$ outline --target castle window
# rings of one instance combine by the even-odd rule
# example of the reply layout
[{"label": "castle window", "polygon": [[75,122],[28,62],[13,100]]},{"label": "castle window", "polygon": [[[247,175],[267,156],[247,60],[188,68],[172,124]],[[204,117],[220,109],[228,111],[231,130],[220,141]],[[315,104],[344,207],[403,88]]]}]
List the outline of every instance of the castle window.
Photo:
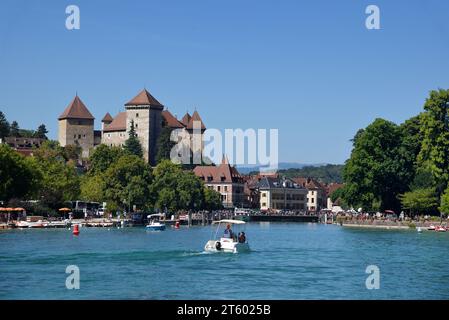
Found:
[{"label": "castle window", "polygon": [[138,124],[136,122],[135,127],[136,128],[138,128]]},{"label": "castle window", "polygon": [[74,134],[74,139],[76,139],[76,134]]},{"label": "castle window", "polygon": [[81,135],[79,133],[78,138],[79,139],[81,139]]},{"label": "castle window", "polygon": [[140,117],[139,116],[139,113],[136,113],[136,118]]}]

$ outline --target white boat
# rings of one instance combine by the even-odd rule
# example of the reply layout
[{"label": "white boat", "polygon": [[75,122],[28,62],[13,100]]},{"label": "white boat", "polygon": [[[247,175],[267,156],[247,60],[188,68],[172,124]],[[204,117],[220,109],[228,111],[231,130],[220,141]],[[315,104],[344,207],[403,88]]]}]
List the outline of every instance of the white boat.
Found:
[{"label": "white boat", "polygon": [[29,227],[31,223],[26,221],[20,221],[16,222],[16,227],[19,228],[27,228]]},{"label": "white boat", "polygon": [[28,222],[28,228],[44,228],[45,226],[42,220],[38,220],[40,221],[32,222]]},{"label": "white boat", "polygon": [[[250,250],[249,245],[244,232],[240,232],[238,237],[234,232],[229,231],[232,230],[229,226],[241,226],[245,225],[245,222],[240,220],[222,220],[218,221],[214,221],[213,224],[218,224],[215,235],[214,240],[210,240],[205,244],[204,250],[208,252],[218,252],[235,253],[246,252]],[[225,224],[225,229],[220,237],[218,236],[221,228]]]},{"label": "white boat", "polygon": [[161,231],[165,230],[166,227],[165,224],[160,221],[160,217],[161,218],[166,216],[163,214],[151,214],[153,215],[148,215],[147,217],[149,220],[149,222],[147,226],[146,227],[147,230],[154,231]]}]

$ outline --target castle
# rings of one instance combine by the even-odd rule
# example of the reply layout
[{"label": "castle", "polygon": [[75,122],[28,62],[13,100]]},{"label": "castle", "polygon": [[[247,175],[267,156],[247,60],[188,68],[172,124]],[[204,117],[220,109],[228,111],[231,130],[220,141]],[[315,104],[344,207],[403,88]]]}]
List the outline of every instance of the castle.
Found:
[{"label": "castle", "polygon": [[125,111],[119,113],[114,118],[108,113],[103,117],[102,122],[101,130],[94,130],[94,123],[95,119],[86,106],[77,95],[59,117],[59,142],[61,146],[72,145],[78,145],[82,148],[82,157],[88,157],[91,149],[100,144],[105,144],[109,146],[123,146],[129,135],[128,133],[131,127],[133,121],[136,134],[141,144],[145,160],[154,166],[157,152],[157,141],[159,137],[163,126],[167,126],[172,129],[180,129],[185,130],[192,136],[194,121],[200,121],[202,133],[206,128],[197,110],[191,115],[187,112],[180,121],[166,109],[164,111],[164,106],[145,89],[131,100],[125,104]]}]

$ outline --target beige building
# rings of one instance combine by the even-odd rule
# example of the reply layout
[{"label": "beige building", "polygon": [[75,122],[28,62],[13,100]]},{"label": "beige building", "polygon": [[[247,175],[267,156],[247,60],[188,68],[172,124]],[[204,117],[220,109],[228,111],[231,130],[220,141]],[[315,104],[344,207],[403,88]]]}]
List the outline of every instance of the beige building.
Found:
[{"label": "beige building", "polygon": [[219,166],[196,166],[192,172],[202,180],[207,187],[216,191],[221,194],[222,201],[224,208],[242,207],[245,201],[244,186],[244,182],[243,178],[239,173],[236,168],[230,165],[227,159],[224,156],[222,162]]},{"label": "beige building", "polygon": [[318,212],[323,209],[327,208],[327,191],[325,187],[319,182],[314,179],[310,178],[293,178],[292,180],[299,185],[307,189],[308,190],[307,197],[307,210],[311,212]]},{"label": "beige building", "polygon": [[59,141],[61,146],[72,145],[80,145],[83,151],[83,157],[88,157],[90,149],[99,144],[105,144],[109,146],[118,146],[122,148],[129,136],[129,131],[133,121],[135,131],[141,144],[145,160],[154,165],[157,152],[157,141],[161,132],[162,126],[166,125],[173,129],[182,129],[192,134],[194,120],[198,122],[203,134],[205,126],[196,110],[192,117],[188,113],[184,116],[183,121],[179,121],[167,110],[163,110],[164,106],[145,89],[125,105],[125,111],[118,113],[115,118],[108,113],[103,117],[102,122],[101,130],[94,130],[94,118],[88,109],[77,95],[59,118]]},{"label": "beige building", "polygon": [[305,211],[307,208],[307,190],[303,187],[298,185],[289,179],[265,176],[261,178],[259,182],[260,202],[260,209],[263,211],[278,211],[282,210],[301,211]]}]

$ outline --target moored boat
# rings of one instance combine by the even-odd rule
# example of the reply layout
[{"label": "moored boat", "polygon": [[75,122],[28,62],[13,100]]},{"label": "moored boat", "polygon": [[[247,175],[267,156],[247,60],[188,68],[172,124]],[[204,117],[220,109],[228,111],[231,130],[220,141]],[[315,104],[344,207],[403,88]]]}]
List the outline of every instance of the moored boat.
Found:
[{"label": "moored boat", "polygon": [[164,231],[166,227],[165,224],[160,221],[161,218],[166,216],[163,214],[151,214],[153,215],[148,215],[149,222],[146,226],[146,229],[152,231]]}]

